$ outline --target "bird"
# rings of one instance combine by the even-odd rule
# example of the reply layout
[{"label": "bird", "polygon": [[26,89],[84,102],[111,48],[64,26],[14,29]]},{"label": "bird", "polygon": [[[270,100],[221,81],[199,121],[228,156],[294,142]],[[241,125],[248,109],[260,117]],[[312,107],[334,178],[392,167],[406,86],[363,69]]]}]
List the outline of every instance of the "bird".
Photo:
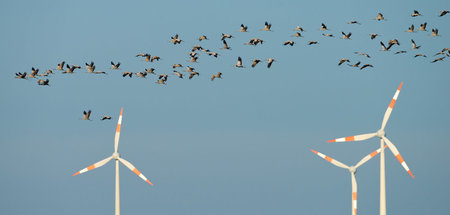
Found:
[{"label": "bird", "polygon": [[67,64],[66,65],[67,70],[62,72],[62,73],[66,74],[64,73],[74,73],[75,68],[76,69],[80,69],[81,67],[76,65],[72,65],[72,67]]},{"label": "bird", "polygon": [[422,46],[417,46],[414,40],[412,39],[411,38],[412,48],[413,49],[418,49]]},{"label": "bird", "polygon": [[21,73],[19,72],[14,74],[16,75],[15,78],[22,79],[27,79],[26,75],[27,75],[26,71],[25,73]]},{"label": "bird", "polygon": [[210,56],[212,56],[216,58],[217,58],[219,54],[215,52],[208,52],[207,54]]},{"label": "bird", "polygon": [[266,21],[265,24],[265,25],[264,29],[262,29],[260,30],[267,31],[271,31],[271,28],[272,24],[271,24]]},{"label": "bird", "polygon": [[117,64],[113,64],[115,63],[112,61],[111,62],[111,66],[112,64],[111,69],[115,70],[119,69],[120,63],[119,61]]},{"label": "bird", "polygon": [[354,65],[348,64],[348,65],[352,67],[359,67],[359,66],[361,62],[359,60],[357,63],[353,64]]},{"label": "bird", "polygon": [[226,41],[227,40],[223,40],[223,48],[220,49],[232,50],[231,49],[231,47],[229,47]]},{"label": "bird", "polygon": [[283,43],[284,46],[288,45],[292,46],[296,43],[294,41],[288,40]]},{"label": "bird", "polygon": [[30,75],[27,77],[33,78],[37,77],[35,76],[38,75],[39,69],[34,69],[36,68],[32,67],[32,71]]},{"label": "bird", "polygon": [[420,24],[420,27],[418,31],[426,31],[427,22],[422,23],[424,24]]},{"label": "bird", "polygon": [[398,51],[393,54],[402,54],[407,52],[408,51],[400,50],[402,51]]},{"label": "bird", "polygon": [[197,63],[198,61],[197,62],[198,58],[197,56],[193,57],[190,57],[190,60],[187,62]]},{"label": "bird", "polygon": [[377,36],[381,36],[380,35],[375,33],[368,34],[372,37],[370,37],[371,39],[372,40],[376,38]]},{"label": "bird", "polygon": [[53,74],[52,70],[49,69],[44,73],[48,75]]},{"label": "bird", "polygon": [[323,36],[328,37],[335,37],[333,36],[335,35],[331,34],[326,33],[328,34],[322,33]]},{"label": "bird", "polygon": [[88,65],[86,66],[87,72],[88,73],[94,73],[96,66],[94,65],[92,66]]},{"label": "bird", "polygon": [[160,57],[158,56],[152,56],[150,61],[153,62],[156,60],[157,61],[161,60],[160,59]]},{"label": "bird", "polygon": [[101,118],[102,122],[104,120],[111,120],[112,118],[110,116],[106,115]]},{"label": "bird", "polygon": [[45,85],[49,86],[49,79],[44,80],[40,79],[39,79],[37,83],[39,84],[37,85]]},{"label": "bird", "polygon": [[252,67],[253,68],[262,60],[256,59],[255,58],[252,62],[251,68]]},{"label": "bird", "polygon": [[145,53],[140,53],[135,56],[137,57],[144,57],[145,59],[143,60],[147,62],[151,61],[151,55],[146,53],[144,54]]},{"label": "bird", "polygon": [[60,71],[64,70],[64,67],[65,61],[63,61],[59,64],[57,64],[57,66],[56,70],[62,70]]},{"label": "bird", "polygon": [[244,26],[244,24],[241,24],[240,27],[240,32],[247,32],[248,26]]},{"label": "bird", "polygon": [[379,51],[387,51],[391,48],[393,44],[390,44],[386,49],[386,47],[382,41],[380,41],[381,47],[382,45],[382,50]]},{"label": "bird", "polygon": [[146,78],[146,77],[148,73],[146,72],[139,72],[134,74],[142,78]]},{"label": "bird", "polygon": [[85,62],[86,68],[88,71],[88,73],[91,69],[92,71],[90,72],[93,72],[92,68],[94,67],[94,63],[92,60],[90,64],[86,63]]},{"label": "bird", "polygon": [[270,68],[273,62],[275,62],[275,59],[271,58],[267,59],[268,62],[267,67],[268,68]]},{"label": "bird", "polygon": [[436,37],[437,36],[441,36],[439,35],[438,34],[438,29],[436,28],[437,29],[432,29],[432,34],[430,35]]},{"label": "bird", "polygon": [[360,24],[358,25],[362,24],[358,22],[359,21],[353,20],[347,23],[348,24]]},{"label": "bird", "polygon": [[132,72],[126,71],[124,72],[123,72],[122,76],[124,77],[129,76],[131,78],[133,74]]},{"label": "bird", "polygon": [[261,39],[257,38],[253,38],[247,43],[244,44],[247,45],[253,45],[255,46],[259,44],[259,43],[263,44],[264,41]]},{"label": "bird", "polygon": [[300,32],[296,32],[293,36],[292,34],[291,37],[303,37]]},{"label": "bird", "polygon": [[422,14],[420,14],[416,9],[415,11],[414,9],[413,14],[410,15],[413,17],[422,16]]},{"label": "bird", "polygon": [[353,52],[356,54],[366,56],[367,58],[371,58],[367,53],[361,52]]},{"label": "bird", "polygon": [[340,60],[338,64],[339,67],[341,65],[345,62],[350,62],[349,59],[344,58]]},{"label": "bird", "polygon": [[212,75],[211,80],[212,81],[214,81],[215,78],[220,78],[221,80],[222,76],[222,74],[223,73],[219,72],[215,75]]},{"label": "bird", "polygon": [[359,69],[361,70],[368,67],[372,67],[374,66],[370,64],[366,64],[364,65]]},{"label": "bird", "polygon": [[225,40],[227,38],[233,38],[233,36],[227,33],[227,34],[222,33],[222,39],[220,40]]},{"label": "bird", "polygon": [[176,35],[172,37],[171,38],[170,42],[174,44],[174,45],[179,44],[184,40],[179,39],[179,35],[178,34],[174,34]]},{"label": "bird", "polygon": [[191,74],[190,72],[189,79],[192,79],[195,75],[199,76],[199,73],[197,72],[192,72]]},{"label": "bird", "polygon": [[406,32],[414,32],[414,24],[412,24],[408,29]]},{"label": "bird", "polygon": [[194,52],[198,50],[203,50],[203,47],[198,45],[197,45],[193,46],[193,47],[191,51]]},{"label": "bird", "polygon": [[163,84],[166,85],[166,79],[160,79],[155,82],[155,83],[159,84]]},{"label": "bird", "polygon": [[327,26],[323,23],[321,23],[321,27],[320,30],[328,30]]},{"label": "bird", "polygon": [[183,74],[182,74],[179,72],[174,70],[173,72],[174,72],[176,76],[182,79],[183,79]]},{"label": "bird", "polygon": [[151,69],[145,69],[145,71],[149,74],[154,74],[155,76],[155,71],[154,73],[155,69],[153,68],[149,68]]},{"label": "bird", "polygon": [[444,60],[445,56],[443,57],[437,58],[432,61],[431,62],[431,63],[435,63],[435,62]]},{"label": "bird", "polygon": [[158,78],[158,79],[163,80],[165,81],[163,82],[167,81],[168,75],[164,74],[160,74]]},{"label": "bird", "polygon": [[425,55],[420,53],[418,54],[417,54],[414,56],[415,58],[420,56],[421,57],[428,57]]},{"label": "bird", "polygon": [[396,44],[400,46],[400,44],[398,40],[396,39],[391,39],[390,41],[389,39],[388,45],[395,45]]},{"label": "bird", "polygon": [[353,34],[350,32],[347,34],[346,34],[343,32],[342,31],[343,39],[350,39],[350,36]]},{"label": "bird", "polygon": [[385,19],[382,13],[378,13],[378,14],[375,19],[375,20],[380,21],[381,20],[385,20]]},{"label": "bird", "polygon": [[175,64],[171,67],[174,69],[178,67],[184,67],[180,64]]},{"label": "bird", "polygon": [[194,72],[195,68],[194,68],[187,66],[186,68],[186,72]]},{"label": "bird", "polygon": [[319,44],[318,43],[317,41],[309,41],[307,45]]},{"label": "bird", "polygon": [[208,40],[207,36],[203,35],[199,37],[198,40],[200,41],[204,40]]},{"label": "bird", "polygon": [[239,55],[236,65],[233,66],[240,68],[244,68],[242,64],[242,59]]},{"label": "bird", "polygon": [[298,31],[303,32],[304,30],[301,26],[297,26],[294,30],[294,31]]},{"label": "bird", "polygon": [[450,11],[446,10],[442,10],[440,13],[439,17],[441,17],[447,14],[448,13],[450,13]]},{"label": "bird", "polygon": [[92,120],[90,118],[91,110],[87,111],[89,112],[83,111],[83,118],[81,118],[79,119],[86,120]]}]

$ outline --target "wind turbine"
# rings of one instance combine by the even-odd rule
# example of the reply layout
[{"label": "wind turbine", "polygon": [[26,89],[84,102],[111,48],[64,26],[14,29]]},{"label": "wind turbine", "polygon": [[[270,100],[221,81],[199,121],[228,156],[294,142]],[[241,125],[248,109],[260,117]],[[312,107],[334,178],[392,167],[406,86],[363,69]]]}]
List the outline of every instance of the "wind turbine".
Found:
[{"label": "wind turbine", "polygon": [[326,142],[339,142],[356,141],[360,141],[368,139],[376,136],[376,137],[380,138],[380,148],[382,149],[380,153],[380,215],[386,215],[386,198],[385,175],[385,165],[384,146],[384,142],[388,146],[390,150],[398,160],[406,171],[410,174],[413,179],[415,177],[412,173],[396,147],[385,135],[385,131],[384,130],[387,122],[391,114],[401,89],[403,83],[402,81],[397,90],[386,111],[382,123],[381,128],[377,132],[346,137],[335,139]]},{"label": "wind turbine", "polygon": [[382,151],[382,148],[380,148],[375,151],[371,153],[363,158],[354,166],[350,166],[350,167],[336,160],[321,153],[311,149],[311,151],[318,155],[320,157],[335,165],[336,166],[349,170],[350,174],[351,174],[352,188],[352,215],[356,215],[357,213],[357,184],[356,180],[355,175],[357,168],[375,156]]},{"label": "wind turbine", "polygon": [[92,165],[85,168],[74,174],[72,175],[74,176],[94,169],[102,166],[107,163],[112,159],[116,160],[115,161],[115,168],[116,172],[115,179],[115,215],[120,215],[120,198],[119,175],[119,161],[121,162],[132,171],[142,179],[148,183],[152,186],[154,185],[138,170],[129,162],[125,159],[121,158],[118,152],[118,147],[120,134],[121,126],[123,112],[123,108],[122,106],[121,110],[116,131],[115,137],[114,152],[111,156]]}]

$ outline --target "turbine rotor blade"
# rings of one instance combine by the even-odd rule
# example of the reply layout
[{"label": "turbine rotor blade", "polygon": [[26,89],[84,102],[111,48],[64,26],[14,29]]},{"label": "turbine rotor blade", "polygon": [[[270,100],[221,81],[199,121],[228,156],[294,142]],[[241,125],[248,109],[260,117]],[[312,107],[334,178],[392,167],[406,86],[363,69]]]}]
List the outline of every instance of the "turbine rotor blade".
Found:
[{"label": "turbine rotor blade", "polygon": [[148,183],[152,186],[154,185],[138,170],[129,162],[126,160],[122,158],[119,158],[120,163],[121,162],[132,171],[142,179]]},{"label": "turbine rotor blade", "polygon": [[108,162],[112,159],[112,155],[111,157],[109,157],[94,164],[87,167],[72,175],[73,176],[89,171],[102,166]]},{"label": "turbine rotor blade", "polygon": [[346,165],[336,160],[321,153],[311,149],[312,152],[316,154],[320,157],[335,165],[336,166],[346,169],[348,169],[350,168]]},{"label": "turbine rotor blade", "polygon": [[398,150],[395,146],[395,145],[390,142],[390,140],[385,137],[383,137],[383,139],[391,151],[398,160],[405,170],[410,174],[413,179],[414,177],[414,176],[410,170],[406,163],[400,154]]},{"label": "turbine rotor blade", "polygon": [[376,136],[376,133],[370,133],[368,134],[364,134],[352,136],[347,137],[339,138],[332,140],[326,141],[329,142],[341,142],[356,141],[360,141],[368,139],[373,137]]},{"label": "turbine rotor blade", "polygon": [[115,142],[114,149],[117,154],[118,151],[118,147],[120,135],[121,126],[123,113],[123,106],[121,109],[120,115],[118,121],[115,137]]},{"label": "turbine rotor blade", "polygon": [[352,186],[352,215],[357,215],[357,184],[356,179],[354,173],[355,172],[351,172]]},{"label": "turbine rotor blade", "polygon": [[[379,153],[380,153],[382,149],[380,148],[378,149],[366,156],[357,163],[355,167],[357,168],[375,156]],[[388,146],[386,145],[383,147],[385,148]]]},{"label": "turbine rotor blade", "polygon": [[391,114],[394,106],[395,104],[401,89],[403,82],[401,82],[401,83],[397,90],[386,111],[382,122],[381,130],[385,130],[384,129]]}]

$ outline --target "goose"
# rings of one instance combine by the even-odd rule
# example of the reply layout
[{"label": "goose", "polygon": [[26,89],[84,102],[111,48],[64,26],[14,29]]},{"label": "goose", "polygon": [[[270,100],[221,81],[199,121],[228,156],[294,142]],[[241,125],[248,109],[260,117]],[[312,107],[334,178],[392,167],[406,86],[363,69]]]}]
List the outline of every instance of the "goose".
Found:
[{"label": "goose", "polygon": [[270,68],[273,62],[275,62],[275,59],[271,58],[267,59],[268,62],[267,67],[268,68]]},{"label": "goose", "polygon": [[223,73],[219,72],[215,75],[212,75],[211,80],[212,81],[214,81],[215,78],[220,78],[221,80],[222,76],[222,74]]},{"label": "goose", "polygon": [[194,72],[195,68],[194,68],[187,66],[186,68],[186,72]]},{"label": "goose", "polygon": [[262,61],[258,59],[254,59],[252,62],[251,68],[252,67],[253,68],[260,62]]},{"label": "goose", "polygon": [[148,74],[152,74],[155,75],[154,71],[156,70],[153,68],[149,68],[151,69],[145,69],[145,70]]},{"label": "goose", "polygon": [[178,44],[180,44],[182,41],[184,41],[178,38],[180,36],[178,34],[174,34],[176,35],[170,38],[172,39],[169,41],[175,45]]},{"label": "goose", "polygon": [[407,51],[401,50],[394,53],[395,54],[400,54],[407,53]]},{"label": "goose", "polygon": [[22,79],[27,79],[26,75],[27,75],[26,71],[25,73],[21,73],[19,72],[14,74],[16,75],[15,78]]},{"label": "goose", "polygon": [[345,62],[350,62],[349,59],[344,58],[340,60],[338,64],[339,67],[341,65]]},{"label": "goose", "polygon": [[189,53],[190,58],[191,57],[194,57],[199,53],[192,51],[190,52]]},{"label": "goose", "polygon": [[321,23],[321,27],[320,30],[328,30],[327,26],[323,23]]},{"label": "goose", "polygon": [[196,57],[190,57],[190,60],[187,62],[198,63],[197,59],[198,59],[197,55]]},{"label": "goose", "polygon": [[390,47],[391,48],[393,44],[388,45],[388,46],[387,48],[381,40],[380,43],[381,47],[382,45],[382,50],[379,51],[389,51]]},{"label": "goose", "polygon": [[361,23],[357,22],[359,21],[353,20],[347,23],[348,24],[357,24],[361,25]]},{"label": "goose", "polygon": [[322,33],[323,36],[328,37],[335,37],[333,36],[335,35],[331,34],[326,33],[328,34]]},{"label": "goose", "polygon": [[406,32],[412,32],[410,33],[414,32],[414,24],[412,24],[408,29]]},{"label": "goose", "polygon": [[150,61],[153,62],[156,60],[157,61],[161,60],[160,59],[160,57],[158,56],[152,56]]},{"label": "goose", "polygon": [[198,40],[200,41],[204,40],[208,40],[207,36],[203,35],[199,37]]},{"label": "goose", "polygon": [[443,57],[437,58],[432,61],[431,62],[431,63],[435,63],[435,62],[444,60],[445,56]]},{"label": "goose", "polygon": [[353,52],[356,54],[366,56],[367,58],[371,58],[367,53],[361,52]]},{"label": "goose", "polygon": [[450,13],[450,11],[446,10],[442,10],[440,13],[439,17],[441,17],[447,14],[448,13]]},{"label": "goose", "polygon": [[192,79],[195,75],[199,76],[199,73],[197,72],[193,72],[189,75],[189,79]]},{"label": "goose", "polygon": [[410,15],[413,17],[422,16],[424,15],[420,14],[416,9],[415,11],[414,9],[413,14]]},{"label": "goose", "polygon": [[220,49],[232,50],[231,49],[231,47],[229,47],[226,41],[227,40],[223,40],[223,48]]},{"label": "goose", "polygon": [[418,54],[417,54],[414,56],[415,58],[420,56],[421,57],[428,57],[425,55],[420,53]]},{"label": "goose", "polygon": [[76,65],[72,65],[72,67],[70,67],[67,63],[66,66],[67,70],[62,72],[63,74],[68,73],[74,73],[75,68],[76,69],[80,69],[81,67]]},{"label": "goose", "polygon": [[350,38],[352,34],[350,31],[348,34],[346,34],[343,32],[342,31],[343,39],[350,39]]},{"label": "goose", "polygon": [[129,76],[131,78],[133,74],[132,72],[126,71],[124,72],[123,72],[122,76],[124,77]]},{"label": "goose", "polygon": [[413,49],[418,49],[422,46],[417,46],[414,40],[412,39],[411,38],[412,48]]},{"label": "goose", "polygon": [[398,40],[396,39],[391,39],[390,41],[389,39],[388,45],[395,45],[396,44],[400,46],[400,44]]},{"label": "goose", "polygon": [[184,67],[180,64],[175,64],[171,67],[174,69],[178,67]]},{"label": "goose", "polygon": [[39,84],[37,85],[42,85],[45,86],[43,85],[49,86],[49,79],[44,80],[40,79],[39,79],[37,83]]},{"label": "goose", "polygon": [[372,37],[370,37],[371,39],[372,40],[376,38],[377,36],[381,36],[380,35],[375,33],[368,34]]},{"label": "goose", "polygon": [[260,30],[265,31],[271,31],[271,28],[272,24],[271,24],[266,21],[265,24],[265,25],[264,29],[260,29]]},{"label": "goose", "polygon": [[87,73],[94,73],[96,66],[95,65],[91,66],[90,65],[86,66],[87,69]]},{"label": "goose", "polygon": [[167,81],[168,75],[164,74],[160,74],[158,78],[158,79],[162,80]]},{"label": "goose", "polygon": [[291,37],[303,37],[300,32],[296,32],[293,36],[292,34]]},{"label": "goose", "polygon": [[194,52],[197,50],[203,50],[203,48],[201,46],[197,45],[193,46],[193,47],[191,51]]},{"label": "goose", "polygon": [[219,54],[215,52],[208,52],[207,54],[210,56],[212,56],[216,58],[217,58]]},{"label": "goose", "polygon": [[48,69],[48,71],[47,69],[45,73],[47,77],[49,75],[51,74],[55,74],[51,71],[53,70]]},{"label": "goose", "polygon": [[111,69],[115,70],[119,69],[120,63],[119,61],[117,64],[113,64],[115,63],[112,61],[111,62],[111,66],[112,64]]},{"label": "goose", "polygon": [[159,84],[163,84],[166,85],[166,79],[160,79],[155,82],[155,83]]},{"label": "goose", "polygon": [[34,78],[38,75],[39,69],[34,69],[36,68],[32,67],[32,71],[30,75],[27,77]]},{"label": "goose", "polygon": [[111,120],[112,118],[110,116],[106,115],[101,118],[102,122],[104,120]]},{"label": "goose", "polygon": [[422,23],[424,24],[420,24],[420,27],[418,31],[426,31],[427,22]]},{"label": "goose", "polygon": [[364,65],[359,69],[361,70],[368,67],[372,67],[374,66],[370,64],[366,64]]},{"label": "goose", "polygon": [[90,117],[91,111],[92,110],[87,111],[89,112],[83,111],[83,118],[81,118],[79,119],[86,120],[92,120],[88,117]]},{"label": "goose", "polygon": [[373,18],[378,21],[382,20],[386,20],[385,19],[382,13],[377,13],[379,14],[375,17],[377,18]]},{"label": "goose", "polygon": [[236,65],[233,66],[240,68],[244,68],[242,64],[242,60],[240,56],[239,55]]},{"label": "goose", "polygon": [[63,61],[59,64],[57,64],[57,66],[56,70],[60,70],[60,71],[64,70],[64,67],[65,61]]},{"label": "goose", "polygon": [[148,73],[146,72],[139,72],[134,74],[142,78],[146,78],[146,77]]},{"label": "goose", "polygon": [[88,71],[91,70],[94,65],[94,63],[92,60],[90,64],[86,63],[85,62],[86,68]]},{"label": "goose", "polygon": [[284,46],[288,45],[292,46],[296,43],[294,41],[288,40],[283,43]]},{"label": "goose", "polygon": [[309,41],[307,45],[319,44],[318,43],[317,41]]},{"label": "goose", "polygon": [[432,29],[432,34],[430,35],[436,37],[437,36],[441,36],[439,35],[438,34],[438,29],[436,28],[437,29]]},{"label": "goose", "polygon": [[135,56],[137,57],[143,57],[146,59],[143,59],[147,62],[151,61],[151,55],[146,53],[144,54],[145,53],[140,53]]},{"label": "goose", "polygon": [[348,64],[348,65],[352,67],[359,67],[359,66],[361,62],[359,60],[357,63],[353,64],[354,65]]},{"label": "goose", "polygon": [[227,33],[227,34],[222,33],[222,39],[220,40],[225,40],[227,38],[233,38],[233,36]]},{"label": "goose", "polygon": [[183,74],[182,74],[179,72],[174,70],[173,72],[174,72],[176,76],[182,79],[183,79]]},{"label": "goose", "polygon": [[304,30],[301,26],[297,26],[295,29],[292,30],[297,31],[303,32]]},{"label": "goose", "polygon": [[241,24],[240,27],[240,32],[247,32],[248,26],[244,26],[244,24]]}]

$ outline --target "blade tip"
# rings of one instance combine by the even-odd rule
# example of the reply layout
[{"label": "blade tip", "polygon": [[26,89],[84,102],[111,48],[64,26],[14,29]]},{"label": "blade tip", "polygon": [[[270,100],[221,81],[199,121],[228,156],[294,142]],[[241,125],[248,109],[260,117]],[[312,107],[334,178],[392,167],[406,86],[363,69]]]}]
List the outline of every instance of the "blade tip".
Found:
[{"label": "blade tip", "polygon": [[414,180],[414,178],[415,178],[411,171],[409,170],[408,172]]},{"label": "blade tip", "polygon": [[318,152],[312,149],[310,149],[313,153],[318,154]]},{"label": "blade tip", "polygon": [[75,176],[80,174],[78,171],[77,173],[75,173],[71,176]]},{"label": "blade tip", "polygon": [[332,139],[334,140],[328,140],[327,143],[334,142],[336,142],[336,139]]},{"label": "blade tip", "polygon": [[403,81],[402,81],[398,89],[400,91],[402,87],[403,83]]}]

